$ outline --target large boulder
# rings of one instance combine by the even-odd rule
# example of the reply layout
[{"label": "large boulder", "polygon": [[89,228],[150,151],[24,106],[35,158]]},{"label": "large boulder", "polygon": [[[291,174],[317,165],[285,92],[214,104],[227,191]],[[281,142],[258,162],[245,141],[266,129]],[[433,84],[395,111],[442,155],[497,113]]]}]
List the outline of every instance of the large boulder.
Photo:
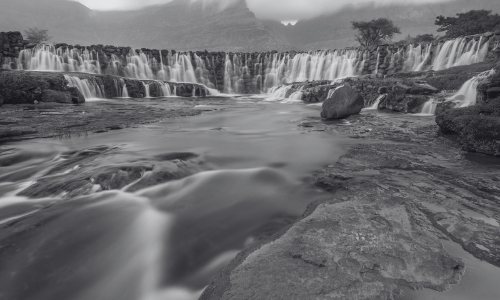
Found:
[{"label": "large boulder", "polygon": [[66,103],[71,104],[72,102],[72,97],[70,92],[68,91],[56,91],[48,89],[46,89],[42,91],[42,102],[49,102]]},{"label": "large boulder", "polygon": [[361,110],[364,106],[364,99],[361,94],[348,85],[344,85],[344,86],[337,88],[331,97],[324,101],[322,107],[321,117],[327,119],[340,119],[345,118],[351,115],[359,114]]}]

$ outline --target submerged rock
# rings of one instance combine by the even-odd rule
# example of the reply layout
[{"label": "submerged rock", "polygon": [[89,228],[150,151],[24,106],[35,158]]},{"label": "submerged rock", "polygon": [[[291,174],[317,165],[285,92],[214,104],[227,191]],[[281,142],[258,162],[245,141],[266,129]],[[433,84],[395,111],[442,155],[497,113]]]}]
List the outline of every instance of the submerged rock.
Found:
[{"label": "submerged rock", "polygon": [[364,100],[360,93],[356,92],[350,85],[345,85],[337,89],[333,93],[332,97],[324,101],[322,108],[321,117],[327,119],[340,119],[345,118],[351,115],[358,114],[364,106]]}]

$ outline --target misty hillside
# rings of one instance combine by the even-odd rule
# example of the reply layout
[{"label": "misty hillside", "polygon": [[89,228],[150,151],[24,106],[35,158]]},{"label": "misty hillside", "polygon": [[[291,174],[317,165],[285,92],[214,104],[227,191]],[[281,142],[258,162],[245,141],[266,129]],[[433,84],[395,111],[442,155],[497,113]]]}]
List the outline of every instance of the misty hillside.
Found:
[{"label": "misty hillside", "polygon": [[346,7],[341,11],[331,15],[318,17],[310,20],[300,21],[294,26],[285,26],[278,22],[270,21],[264,22],[269,26],[286,37],[291,44],[299,48],[309,50],[342,48],[356,46],[354,32],[351,28],[351,21],[366,21],[381,17],[393,20],[401,29],[402,35],[396,37],[395,40],[402,39],[409,34],[413,36],[420,34],[429,33],[437,34],[437,27],[433,24],[438,15],[453,16],[457,13],[461,13],[473,10],[484,9],[491,10],[495,13],[500,13],[500,0],[456,0],[448,2],[434,4],[418,5],[412,4],[394,5],[383,7],[377,7],[373,2],[360,9]]},{"label": "misty hillside", "polygon": [[0,31],[23,31],[30,27],[48,29],[55,42],[86,45],[98,44],[183,50],[236,51],[257,51],[298,49],[309,50],[342,48],[356,45],[351,25],[352,20],[369,20],[380,17],[391,18],[402,30],[402,35],[395,38],[400,40],[409,34],[437,33],[434,21],[437,15],[452,16],[459,12],[464,12],[474,9],[488,9],[500,14],[500,0],[459,0],[435,4],[420,5],[408,4],[378,7],[372,2],[361,8],[348,7],[337,13],[308,20],[299,21],[295,26],[286,26],[277,21],[261,21],[247,8],[244,0],[240,1],[221,12],[216,4],[203,8],[201,2],[191,3],[185,0],[175,0],[169,3],[134,11],[99,12],[91,10],[79,3],[62,0],[0,0]]},{"label": "misty hillside", "polygon": [[120,46],[144,47],[182,50],[237,51],[265,51],[274,49],[283,50],[291,48],[285,38],[271,30],[248,9],[243,0],[223,11],[219,11],[218,7],[202,7],[201,3],[197,2],[193,4],[183,0],[176,0],[161,6],[154,6],[137,11],[103,12],[93,11],[78,3],[61,0],[0,0],[0,6],[4,8],[0,12],[0,31],[22,31],[30,27],[35,27],[48,29],[55,42],[61,42],[86,45],[95,44],[110,44]]}]

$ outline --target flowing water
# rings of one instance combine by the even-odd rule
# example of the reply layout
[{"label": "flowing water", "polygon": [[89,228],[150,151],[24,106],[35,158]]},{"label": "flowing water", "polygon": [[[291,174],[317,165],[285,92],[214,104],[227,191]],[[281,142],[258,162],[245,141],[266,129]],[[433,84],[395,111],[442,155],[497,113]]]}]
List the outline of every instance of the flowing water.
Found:
[{"label": "flowing water", "polygon": [[[0,148],[0,239],[2,243],[0,266],[0,299],[44,300],[65,299],[175,300],[196,299],[215,274],[244,248],[275,233],[301,215],[311,202],[328,196],[322,192],[311,188],[307,181],[311,173],[327,163],[335,162],[342,153],[347,141],[326,132],[303,132],[294,122],[304,117],[318,115],[319,107],[242,97],[228,99],[223,106],[199,106],[204,111],[226,109],[221,111],[188,118],[173,119],[145,127],[59,140],[34,140],[4,144]],[[142,170],[133,182],[121,185],[118,190],[94,192],[104,188],[104,182],[117,183],[134,169]],[[70,194],[82,187],[89,187],[82,197]],[[34,192],[28,196],[20,196],[19,192],[29,187]],[[157,178],[174,180],[158,185]]]}]

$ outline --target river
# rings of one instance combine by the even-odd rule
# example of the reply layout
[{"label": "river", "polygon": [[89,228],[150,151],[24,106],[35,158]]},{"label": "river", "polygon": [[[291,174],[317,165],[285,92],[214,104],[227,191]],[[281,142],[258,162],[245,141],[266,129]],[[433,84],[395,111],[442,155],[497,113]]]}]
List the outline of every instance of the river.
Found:
[{"label": "river", "polygon": [[[219,270],[229,263],[242,249],[270,236],[300,217],[311,202],[329,197],[326,193],[311,187],[310,180],[312,172],[336,161],[345,151],[348,140],[332,133],[317,131],[306,133],[306,129],[297,126],[298,120],[319,114],[319,107],[247,97],[226,98],[224,105],[196,107],[207,112],[199,116],[166,120],[156,124],[106,133],[62,139],[38,139],[0,145],[0,243],[0,299],[19,300],[90,299],[151,300],[160,299],[185,300],[197,298]],[[129,181],[134,169],[142,170],[136,179]],[[107,184],[96,182],[103,176],[111,177],[101,181]],[[118,189],[105,192],[114,184]],[[151,101],[170,101],[165,98]]]}]

